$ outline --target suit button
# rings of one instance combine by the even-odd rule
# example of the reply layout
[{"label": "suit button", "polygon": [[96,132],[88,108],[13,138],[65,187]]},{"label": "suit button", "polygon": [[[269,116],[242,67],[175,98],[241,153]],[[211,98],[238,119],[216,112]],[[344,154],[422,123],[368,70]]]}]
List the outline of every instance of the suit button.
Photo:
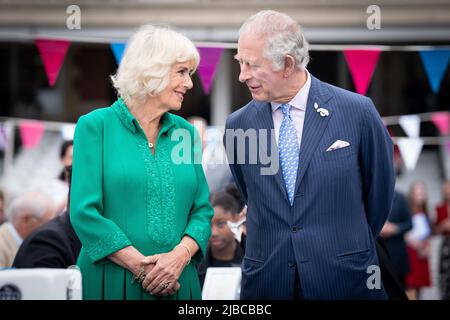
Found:
[{"label": "suit button", "polygon": [[296,266],[296,263],[293,261],[289,261],[288,264],[289,267],[292,268]]},{"label": "suit button", "polygon": [[300,228],[296,226],[292,226],[291,231],[294,233],[300,230]]}]

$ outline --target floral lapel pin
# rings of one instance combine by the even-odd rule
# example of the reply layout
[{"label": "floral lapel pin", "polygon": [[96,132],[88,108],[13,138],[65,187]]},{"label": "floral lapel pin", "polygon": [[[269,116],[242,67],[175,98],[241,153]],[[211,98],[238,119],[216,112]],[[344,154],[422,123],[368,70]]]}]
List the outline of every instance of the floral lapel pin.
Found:
[{"label": "floral lapel pin", "polygon": [[314,108],[317,110],[315,111],[319,113],[321,117],[327,117],[329,115],[329,111],[327,109],[323,108],[319,108],[318,104],[317,103],[316,101],[314,104]]}]

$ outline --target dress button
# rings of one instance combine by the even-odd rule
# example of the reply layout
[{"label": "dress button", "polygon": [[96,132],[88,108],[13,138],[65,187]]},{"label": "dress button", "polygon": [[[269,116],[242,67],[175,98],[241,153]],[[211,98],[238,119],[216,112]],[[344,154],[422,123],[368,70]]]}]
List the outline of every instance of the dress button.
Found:
[{"label": "dress button", "polygon": [[295,233],[296,232],[300,229],[300,228],[296,226],[292,226],[291,231]]},{"label": "dress button", "polygon": [[293,261],[289,261],[288,264],[289,267],[292,268],[296,266],[296,263]]}]

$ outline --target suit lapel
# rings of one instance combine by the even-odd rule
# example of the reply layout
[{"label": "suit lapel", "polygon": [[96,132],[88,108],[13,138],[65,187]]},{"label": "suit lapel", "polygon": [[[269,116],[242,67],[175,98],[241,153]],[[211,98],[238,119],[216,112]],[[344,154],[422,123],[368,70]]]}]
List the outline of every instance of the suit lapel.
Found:
[{"label": "suit lapel", "polygon": [[326,106],[327,103],[332,97],[326,89],[320,82],[320,81],[311,75],[311,85],[308,97],[301,144],[299,156],[299,165],[297,173],[296,185],[294,194],[296,194],[313,155],[333,113],[330,108],[326,109],[329,111],[329,116],[323,117],[318,113],[314,107],[315,102],[320,108]]},{"label": "suit lapel", "polygon": [[[259,129],[264,129],[268,130],[267,144],[267,149],[271,150],[272,143],[275,144],[276,156],[277,161],[279,162],[278,152],[279,152],[273,130],[274,128],[271,105],[267,102],[255,102],[255,107],[256,113],[254,119],[258,119],[255,126],[253,126],[257,131],[259,141]],[[282,175],[280,163],[278,163],[279,170],[277,172],[274,176],[274,178],[279,187],[282,191],[286,200],[288,200],[287,193]],[[275,155],[271,155],[272,158]]]}]

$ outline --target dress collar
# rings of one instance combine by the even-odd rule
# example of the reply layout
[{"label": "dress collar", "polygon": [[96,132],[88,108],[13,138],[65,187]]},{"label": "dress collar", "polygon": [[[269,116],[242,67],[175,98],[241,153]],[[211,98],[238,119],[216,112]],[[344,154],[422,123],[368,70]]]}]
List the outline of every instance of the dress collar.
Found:
[{"label": "dress collar", "polygon": [[[122,98],[117,99],[111,107],[117,114],[124,126],[132,132],[136,133],[143,130],[136,119],[131,113]],[[165,112],[161,118],[162,124],[160,134],[166,133],[176,125],[174,120],[172,116],[169,112]]]},{"label": "dress collar", "polygon": [[[294,108],[305,111],[306,109],[307,102],[310,89],[311,85],[311,77],[308,71],[305,68],[307,79],[305,83],[301,89],[300,89],[296,95],[288,104],[289,104]],[[274,102],[269,103],[271,104],[272,112],[274,112],[279,108],[281,104]]]}]

